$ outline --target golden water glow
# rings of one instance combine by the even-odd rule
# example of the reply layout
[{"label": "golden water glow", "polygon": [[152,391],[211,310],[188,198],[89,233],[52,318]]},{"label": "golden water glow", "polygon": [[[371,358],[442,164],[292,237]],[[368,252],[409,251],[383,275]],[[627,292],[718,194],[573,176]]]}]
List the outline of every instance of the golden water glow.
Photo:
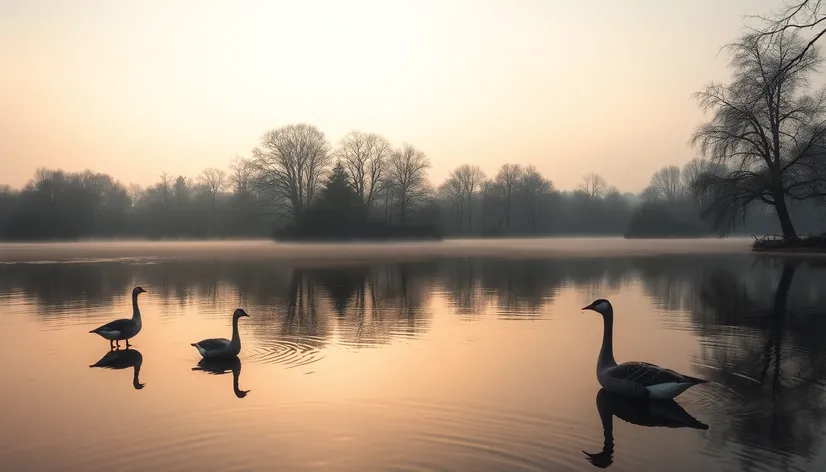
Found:
[{"label": "golden water glow", "polygon": [[[602,334],[601,316],[580,309],[597,297],[609,298],[615,306],[615,355],[618,361],[645,360],[712,380],[681,395],[678,404],[710,428],[706,430],[659,428],[613,419],[617,470],[666,470],[676,456],[685,470],[728,470],[759,457],[755,470],[773,470],[779,461],[795,460],[806,471],[826,457],[818,407],[823,401],[826,358],[823,330],[822,258],[755,258],[723,241],[695,242],[695,249],[717,244],[717,252],[640,254],[622,239],[579,240],[577,249],[565,240],[545,242],[566,250],[552,255],[533,252],[531,257],[433,257],[425,252],[396,264],[374,259],[340,264],[330,258],[269,258],[279,247],[255,242],[259,257],[211,258],[210,253],[245,253],[253,243],[115,243],[93,245],[39,245],[50,260],[0,261],[0,365],[0,409],[7,427],[0,430],[0,468],[4,470],[176,470],[182,468],[264,470],[332,469],[337,470],[589,470],[583,451],[598,452],[604,443],[604,404],[594,403],[599,388],[594,371]],[[139,297],[145,327],[132,343],[142,359],[136,380],[132,365],[116,370],[89,368],[108,352],[108,342],[87,331],[103,323],[130,314],[130,289],[136,284],[149,291]],[[236,390],[231,369],[219,375],[194,369],[201,359],[190,343],[208,337],[229,337],[232,311],[240,305],[252,316],[239,321],[242,344]],[[116,261],[108,259],[113,244],[128,258]],[[149,259],[134,251],[153,249],[163,257]],[[614,246],[614,252],[596,255],[588,248]],[[775,315],[778,299],[793,318]],[[511,250],[536,243],[508,241]],[[770,424],[784,427],[781,443]],[[783,357],[762,358],[776,347]],[[780,271],[793,284],[782,289]]]}]

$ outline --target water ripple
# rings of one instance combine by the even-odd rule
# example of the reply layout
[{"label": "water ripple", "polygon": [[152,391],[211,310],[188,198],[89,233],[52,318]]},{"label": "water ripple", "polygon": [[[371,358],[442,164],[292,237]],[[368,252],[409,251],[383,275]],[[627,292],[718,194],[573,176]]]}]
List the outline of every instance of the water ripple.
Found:
[{"label": "water ripple", "polygon": [[[404,400],[372,400],[368,402],[348,401],[339,408],[353,408],[364,411],[371,410],[381,417],[392,431],[387,431],[388,437],[396,437],[405,444],[405,451],[424,450],[427,454],[388,454],[388,470],[482,470],[537,471],[583,469],[587,466],[580,453],[583,446],[601,444],[602,432],[596,417],[583,417],[558,411],[552,413],[509,411],[507,407],[451,403],[427,402]],[[633,470],[645,470],[645,459],[632,451],[623,451],[623,462]]]},{"label": "water ripple", "polygon": [[255,346],[250,349],[250,354],[244,359],[254,362],[270,364],[281,364],[289,368],[304,366],[317,362],[326,356],[323,351],[307,343],[305,339],[295,341],[291,341],[283,339],[265,339],[259,341]]}]

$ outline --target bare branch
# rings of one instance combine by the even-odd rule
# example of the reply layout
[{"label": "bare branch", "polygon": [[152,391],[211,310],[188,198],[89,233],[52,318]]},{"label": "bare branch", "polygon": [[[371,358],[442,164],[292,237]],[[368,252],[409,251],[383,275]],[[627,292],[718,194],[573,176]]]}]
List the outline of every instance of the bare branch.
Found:
[{"label": "bare branch", "polygon": [[374,133],[365,133],[358,131],[352,131],[342,138],[334,155],[342,162],[351,184],[356,193],[361,197],[366,209],[370,211],[378,194],[386,172],[387,161],[393,153],[392,145],[384,138]]},{"label": "bare branch", "polygon": [[398,204],[400,223],[406,223],[409,214],[423,204],[430,192],[430,187],[427,178],[427,171],[430,167],[430,162],[427,156],[421,151],[409,144],[403,144],[402,148],[392,154],[389,161],[387,183],[391,192],[395,195],[395,199]]},{"label": "bare branch", "polygon": [[603,178],[598,174],[594,173],[590,173],[583,177],[583,183],[578,186],[578,190],[582,191],[586,195],[591,199],[595,199],[603,197],[606,193],[607,189],[607,184]]},{"label": "bare branch", "polygon": [[274,201],[282,200],[288,203],[287,215],[293,217],[300,215],[312,202],[322,182],[332,163],[330,146],[322,132],[312,125],[301,123],[286,126],[263,134],[261,145],[253,150],[253,163],[256,173],[255,184]]},{"label": "bare branch", "polygon": [[816,193],[819,187],[813,184],[797,185],[804,174],[814,179],[812,172],[805,169],[813,167],[818,155],[814,150],[819,148],[826,138],[826,99],[823,92],[812,96],[802,93],[808,86],[809,76],[816,71],[821,61],[816,49],[808,47],[797,34],[783,30],[770,36],[760,32],[747,34],[725,47],[731,55],[730,64],[734,71],[732,81],[729,85],[711,84],[695,95],[700,107],[713,112],[711,120],[698,127],[690,140],[712,163],[723,164],[732,169],[726,177],[706,171],[691,176],[693,193],[704,201],[705,213],[722,232],[731,229],[754,201],[760,201],[774,206],[786,237],[796,237],[785,198],[796,198],[802,187]]}]

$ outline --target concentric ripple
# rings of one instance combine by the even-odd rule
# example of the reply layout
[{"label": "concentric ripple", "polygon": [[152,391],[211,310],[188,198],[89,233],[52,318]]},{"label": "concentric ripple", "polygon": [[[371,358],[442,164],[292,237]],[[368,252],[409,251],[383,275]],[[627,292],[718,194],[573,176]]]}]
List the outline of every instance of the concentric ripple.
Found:
[{"label": "concentric ripple", "polygon": [[292,368],[309,365],[323,359],[325,355],[323,351],[314,346],[307,343],[300,339],[295,341],[284,339],[265,339],[258,341],[255,346],[251,347],[248,356],[244,359],[253,362],[272,364],[281,364],[288,368]]}]

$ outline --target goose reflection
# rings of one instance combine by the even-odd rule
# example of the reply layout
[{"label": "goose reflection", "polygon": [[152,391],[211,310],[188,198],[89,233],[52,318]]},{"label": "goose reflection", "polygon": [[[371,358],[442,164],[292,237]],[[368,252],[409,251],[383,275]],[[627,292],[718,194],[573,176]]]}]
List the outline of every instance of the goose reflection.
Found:
[{"label": "goose reflection", "polygon": [[138,350],[130,348],[124,349],[117,349],[109,351],[96,363],[89,366],[91,368],[98,368],[113,369],[117,370],[124,369],[131,367],[134,369],[133,378],[133,387],[137,390],[141,389],[146,385],[139,382],[139,375],[142,362],[142,355]]},{"label": "goose reflection", "polygon": [[234,393],[237,398],[244,398],[251,390],[239,390],[239,380],[242,363],[238,357],[231,358],[218,358],[214,359],[204,358],[194,367],[192,367],[192,371],[203,371],[215,375],[221,375],[231,371],[233,376],[233,389]]},{"label": "goose reflection", "polygon": [[604,389],[600,389],[596,397],[597,409],[604,429],[604,443],[603,450],[599,453],[590,453],[583,451],[590,463],[596,467],[603,468],[609,467],[613,462],[614,443],[613,438],[613,415],[629,423],[646,427],[688,428],[706,430],[709,426],[694,418],[673,400],[646,400],[627,397],[610,392]]}]

